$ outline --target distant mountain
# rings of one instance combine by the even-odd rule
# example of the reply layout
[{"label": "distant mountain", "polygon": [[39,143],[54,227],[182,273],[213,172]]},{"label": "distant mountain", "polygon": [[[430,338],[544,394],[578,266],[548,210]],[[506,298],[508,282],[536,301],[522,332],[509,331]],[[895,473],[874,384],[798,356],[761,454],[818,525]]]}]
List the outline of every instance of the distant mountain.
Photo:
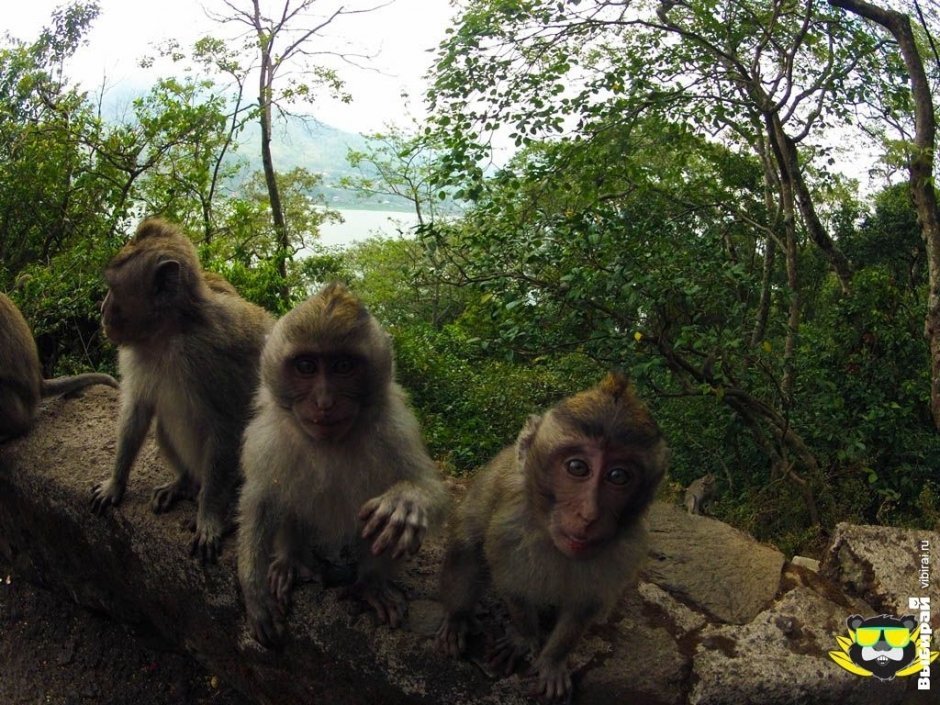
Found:
[{"label": "distant mountain", "polygon": [[[272,138],[272,155],[276,170],[285,172],[297,167],[302,167],[323,177],[322,193],[330,205],[337,208],[351,208],[410,211],[414,208],[403,198],[390,196],[374,197],[364,197],[338,186],[341,178],[361,176],[363,172],[350,166],[346,159],[348,150],[364,150],[367,145],[367,139],[359,134],[345,131],[309,118],[290,116],[275,122]],[[250,124],[239,137],[239,145],[236,151],[236,156],[249,162],[248,173],[261,170],[260,126]],[[371,178],[378,174],[366,172]]]},{"label": "distant mountain", "polygon": [[[363,150],[368,142],[362,135],[330,126],[311,118],[289,116],[282,119],[276,117],[272,142],[272,151],[275,167],[279,171],[286,171],[299,166],[323,176],[322,193],[332,207],[412,212],[413,206],[404,199],[396,197],[361,197],[355,192],[339,188],[337,184],[343,176],[359,176],[362,172],[351,167],[346,160],[348,149]],[[102,109],[107,119],[117,122],[129,122],[133,113],[133,101],[145,95],[150,87],[134,83],[123,83],[109,88]],[[262,170],[260,146],[260,127],[256,122],[248,125],[239,136],[239,145],[233,157],[247,162],[247,167],[235,184],[236,188],[252,172]],[[378,174],[365,172],[372,178]]]}]

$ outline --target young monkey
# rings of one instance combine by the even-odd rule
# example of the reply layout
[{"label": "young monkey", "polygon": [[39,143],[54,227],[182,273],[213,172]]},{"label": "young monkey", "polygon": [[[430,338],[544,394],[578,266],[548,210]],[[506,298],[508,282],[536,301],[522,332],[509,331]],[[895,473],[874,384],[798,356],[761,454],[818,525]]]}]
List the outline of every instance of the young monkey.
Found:
[{"label": "young monkey", "polygon": [[[636,575],[647,551],[644,516],[666,469],[667,449],[658,427],[623,375],[611,373],[597,386],[566,399],[540,417],[531,416],[513,446],[506,448],[478,473],[453,519],[440,582],[440,594],[446,613],[437,635],[439,645],[454,657],[463,652],[473,609],[488,583],[505,602],[512,622],[507,636],[497,642],[489,661],[508,676],[521,659],[533,659],[537,694],[547,700],[566,700],[573,690],[566,659],[590,623],[604,618]],[[547,610],[554,610],[555,623],[543,644],[539,636],[539,616]]]},{"label": "young monkey", "polygon": [[356,581],[352,589],[375,609],[380,621],[397,627],[405,613],[405,601],[389,581],[398,563],[419,549],[428,526],[441,517],[447,498],[439,473],[424,447],[417,421],[395,381],[391,340],[361,302],[342,285],[331,284],[286,314],[275,326],[265,346],[261,360],[262,382],[256,398],[256,415],[245,431],[242,460],[245,482],[240,499],[238,570],[250,631],[261,645],[278,646],[285,633],[284,619],[295,577],[311,570],[313,560],[354,564]]}]

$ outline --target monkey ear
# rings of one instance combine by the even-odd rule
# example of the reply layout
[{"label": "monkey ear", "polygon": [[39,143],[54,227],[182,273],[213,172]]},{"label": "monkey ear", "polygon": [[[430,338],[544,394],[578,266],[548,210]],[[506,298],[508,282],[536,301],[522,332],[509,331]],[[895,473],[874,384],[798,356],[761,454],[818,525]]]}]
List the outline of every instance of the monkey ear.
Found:
[{"label": "monkey ear", "polygon": [[542,417],[533,413],[527,419],[517,439],[516,446],[517,457],[520,464],[524,466],[527,454],[533,443],[538,430],[542,422]]},{"label": "monkey ear", "polygon": [[615,401],[619,401],[620,398],[631,391],[629,378],[624,374],[615,370],[611,370],[602,381],[600,386],[603,392],[613,397]]},{"label": "monkey ear", "polygon": [[865,621],[860,615],[854,614],[847,617],[846,623],[849,629],[855,631]]},{"label": "monkey ear", "polygon": [[158,297],[170,299],[175,297],[181,288],[181,266],[179,261],[175,260],[167,260],[158,264],[154,272],[153,287],[154,294]]}]

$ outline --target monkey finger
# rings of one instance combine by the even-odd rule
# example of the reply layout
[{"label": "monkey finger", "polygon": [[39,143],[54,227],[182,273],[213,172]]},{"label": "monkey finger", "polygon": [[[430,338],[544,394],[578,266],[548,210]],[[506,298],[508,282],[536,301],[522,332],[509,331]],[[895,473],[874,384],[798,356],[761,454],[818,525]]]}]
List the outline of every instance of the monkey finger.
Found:
[{"label": "monkey finger", "polygon": [[379,556],[385,551],[394,540],[396,532],[395,528],[389,525],[382,532],[373,542],[370,549],[373,556]]},{"label": "monkey finger", "polygon": [[192,539],[190,543],[190,553],[191,557],[198,558],[201,564],[216,563],[220,550],[220,545],[217,537],[206,536],[204,533],[198,531]]},{"label": "monkey finger", "polygon": [[450,657],[455,658],[464,652],[466,645],[466,636],[468,629],[466,620],[452,617],[444,617],[441,622],[436,635],[436,643],[439,649],[443,650]]},{"label": "monkey finger", "polygon": [[392,512],[383,502],[371,515],[362,532],[362,538],[367,539],[384,527],[387,523]]},{"label": "monkey finger", "polygon": [[380,505],[382,501],[381,497],[376,497],[365,502],[360,509],[358,515],[358,519],[365,521],[369,516],[373,514]]},{"label": "monkey finger", "polygon": [[424,540],[427,531],[426,527],[411,527],[412,537],[407,548],[403,553],[396,556],[407,555],[409,557],[413,557],[419,552]]},{"label": "monkey finger", "polygon": [[279,561],[275,560],[271,565],[268,572],[268,585],[270,593],[274,596],[278,603],[286,606],[295,578],[295,572],[293,566],[287,564],[286,561]]},{"label": "monkey finger", "polygon": [[284,628],[281,622],[265,609],[262,614],[253,615],[249,617],[249,627],[253,638],[264,647],[278,649],[282,644]]},{"label": "monkey finger", "polygon": [[415,553],[414,544],[416,536],[416,530],[413,526],[406,524],[403,529],[393,550],[392,557],[396,559],[401,558],[403,555]]},{"label": "monkey finger", "polygon": [[122,498],[123,492],[115,489],[110,482],[102,482],[95,485],[92,489],[91,509],[93,513],[101,515],[106,511],[109,506],[116,506]]},{"label": "monkey finger", "polygon": [[491,669],[505,676],[508,676],[515,672],[518,663],[524,654],[513,641],[509,636],[503,636],[496,640],[490,653],[487,660]]}]

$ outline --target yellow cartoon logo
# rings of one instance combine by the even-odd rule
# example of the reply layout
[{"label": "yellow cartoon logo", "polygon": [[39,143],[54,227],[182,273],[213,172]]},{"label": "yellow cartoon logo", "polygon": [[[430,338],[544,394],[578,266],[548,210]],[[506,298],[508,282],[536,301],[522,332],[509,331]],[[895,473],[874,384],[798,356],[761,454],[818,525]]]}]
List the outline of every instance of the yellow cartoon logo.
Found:
[{"label": "yellow cartoon logo", "polygon": [[918,673],[938,657],[938,651],[922,650],[918,621],[910,614],[900,618],[885,614],[864,620],[860,615],[852,615],[846,620],[849,637],[837,636],[836,640],[841,650],[830,651],[829,656],[842,668],[854,674],[865,677],[873,676],[886,681]]}]

